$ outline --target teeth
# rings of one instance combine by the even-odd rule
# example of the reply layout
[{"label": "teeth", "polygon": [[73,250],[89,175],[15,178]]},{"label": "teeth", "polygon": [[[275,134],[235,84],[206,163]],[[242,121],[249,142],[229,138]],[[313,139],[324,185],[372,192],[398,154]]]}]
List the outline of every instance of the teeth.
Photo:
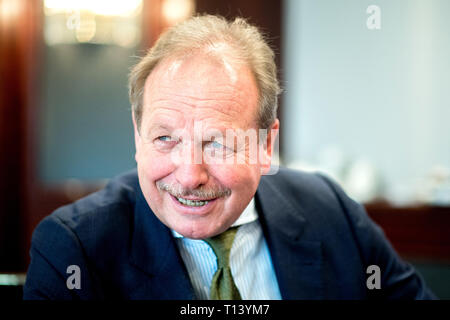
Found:
[{"label": "teeth", "polygon": [[181,203],[190,206],[195,206],[197,207],[205,205],[210,201],[204,201],[190,200],[182,198],[178,198],[177,196],[177,200]]}]

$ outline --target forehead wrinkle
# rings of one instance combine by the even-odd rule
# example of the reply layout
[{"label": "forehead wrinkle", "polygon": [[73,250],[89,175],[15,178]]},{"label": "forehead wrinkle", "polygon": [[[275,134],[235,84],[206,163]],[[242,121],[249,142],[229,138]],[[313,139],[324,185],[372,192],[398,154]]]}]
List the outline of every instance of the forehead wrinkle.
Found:
[{"label": "forehead wrinkle", "polygon": [[[196,110],[212,109],[229,116],[242,113],[248,106],[243,104],[241,100],[234,97],[230,97],[227,94],[221,97],[212,97],[210,98],[179,94],[171,92],[166,95],[166,96],[155,98],[151,96],[149,98],[151,99],[147,104],[153,111],[157,109],[161,108],[178,112],[182,111],[184,109],[189,109],[188,112],[193,112]],[[178,106],[182,106],[181,110]]]},{"label": "forehead wrinkle", "polygon": [[231,129],[231,130],[244,129],[242,130],[248,129],[251,125],[251,123],[247,123],[246,121],[242,123],[236,123],[232,121],[224,121],[220,123],[216,123],[216,118],[211,117],[207,117],[202,119],[202,121],[204,121],[203,129],[207,131],[212,130],[217,130],[221,132],[224,136],[226,134],[226,130]]},{"label": "forehead wrinkle", "polygon": [[[150,121],[160,118],[166,118],[168,117],[165,111],[169,111],[177,114],[173,117],[169,117],[169,120],[178,121],[175,118],[186,121],[203,121],[207,120],[213,123],[224,123],[222,122],[231,123],[234,121],[241,120],[239,116],[241,113],[231,108],[230,112],[223,111],[221,107],[214,107],[210,106],[186,108],[181,110],[179,108],[167,107],[162,107],[154,108],[152,114],[148,117]],[[214,113],[212,116],[203,110],[206,109],[214,109]]]},{"label": "forehead wrinkle", "polygon": [[[161,78],[157,81],[150,76],[147,80],[145,87],[147,87],[144,94],[144,98],[149,95],[152,98],[151,92],[157,91],[158,95],[165,95],[168,97],[176,97],[200,100],[228,100],[245,98],[245,94],[246,94],[242,88],[244,84],[234,83],[229,83],[222,81],[216,77],[209,77],[210,80],[205,79],[195,80],[196,81],[195,85],[192,85],[192,77],[187,76],[167,79],[165,76]],[[184,90],[182,94],[177,92]]]},{"label": "forehead wrinkle", "polygon": [[200,97],[192,95],[180,94],[175,93],[174,93],[167,94],[167,97],[162,97],[158,99],[153,99],[152,102],[166,101],[170,101],[174,98],[188,99],[193,101],[192,105],[194,106],[195,105],[194,101],[203,102],[215,101],[220,102],[228,102],[235,103],[239,104],[239,103],[235,97],[236,96],[229,97],[228,98],[229,94],[224,94],[224,96],[208,97]]},{"label": "forehead wrinkle", "polygon": [[[162,127],[161,123],[167,123],[172,129],[191,127],[193,127],[194,121],[201,121],[203,130],[217,129],[225,134],[225,129],[247,129],[256,124],[256,119],[252,119],[252,121],[245,121],[245,118],[233,116],[218,109],[213,115],[203,112],[199,109],[193,112],[181,112],[177,109],[171,108],[158,108],[152,116],[148,117],[148,121],[151,123],[150,127],[150,131],[156,128]],[[175,111],[177,114],[168,116],[165,112],[166,110]]]},{"label": "forehead wrinkle", "polygon": [[184,109],[189,109],[188,112],[194,112],[197,110],[203,112],[209,109],[216,110],[226,115],[227,114],[231,115],[235,114],[239,114],[243,112],[246,106],[240,102],[233,99],[198,99],[194,98],[187,101],[183,100],[179,101],[160,99],[158,101],[154,101],[157,106],[158,104],[160,108],[164,108],[171,109],[175,111],[181,111]]}]

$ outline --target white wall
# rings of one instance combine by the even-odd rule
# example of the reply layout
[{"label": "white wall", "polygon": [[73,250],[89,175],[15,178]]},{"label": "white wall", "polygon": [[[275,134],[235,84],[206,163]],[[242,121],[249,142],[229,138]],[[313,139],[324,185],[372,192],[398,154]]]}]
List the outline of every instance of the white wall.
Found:
[{"label": "white wall", "polygon": [[[450,0],[375,0],[371,1],[353,0],[287,0],[285,5],[284,34],[284,79],[285,97],[282,139],[283,147],[282,161],[290,166],[301,161],[317,165],[321,154],[331,146],[340,150],[345,158],[352,160],[362,157],[369,159],[380,173],[386,183],[385,192],[393,197],[400,198],[417,186],[417,182],[428,174],[432,167],[438,165],[450,167]],[[369,30],[366,25],[368,5],[378,5],[381,10],[381,30]]]}]

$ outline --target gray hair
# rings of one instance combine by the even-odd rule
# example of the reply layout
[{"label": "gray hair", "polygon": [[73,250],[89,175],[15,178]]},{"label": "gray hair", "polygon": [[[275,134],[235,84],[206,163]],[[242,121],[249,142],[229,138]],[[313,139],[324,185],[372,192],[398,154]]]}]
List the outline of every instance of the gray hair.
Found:
[{"label": "gray hair", "polygon": [[146,79],[159,62],[166,58],[178,56],[187,56],[199,50],[204,50],[216,44],[224,43],[229,46],[235,56],[249,66],[255,78],[259,92],[259,108],[257,119],[260,128],[269,129],[275,120],[278,103],[278,96],[281,91],[277,77],[277,69],[274,59],[274,53],[257,27],[250,25],[244,18],[237,18],[231,22],[227,21],[224,17],[211,15],[198,15],[172,27],[162,34],[155,44],[147,53],[132,69],[129,75],[129,98],[132,106],[132,110],[139,130],[143,111],[143,96]]}]

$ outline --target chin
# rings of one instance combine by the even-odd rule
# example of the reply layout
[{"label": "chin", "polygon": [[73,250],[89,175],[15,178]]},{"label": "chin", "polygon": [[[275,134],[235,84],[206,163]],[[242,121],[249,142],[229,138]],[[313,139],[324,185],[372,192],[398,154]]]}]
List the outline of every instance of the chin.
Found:
[{"label": "chin", "polygon": [[199,223],[205,225],[196,225],[191,222],[185,222],[182,226],[178,227],[173,227],[172,229],[187,238],[194,239],[203,239],[208,238],[214,236],[223,232],[227,228],[218,227],[212,228],[210,223],[206,222],[204,223]]},{"label": "chin", "polygon": [[199,230],[191,230],[187,231],[183,229],[182,229],[179,231],[173,229],[183,236],[187,238],[194,239],[196,240],[208,238],[212,236],[213,235],[211,232]]}]

